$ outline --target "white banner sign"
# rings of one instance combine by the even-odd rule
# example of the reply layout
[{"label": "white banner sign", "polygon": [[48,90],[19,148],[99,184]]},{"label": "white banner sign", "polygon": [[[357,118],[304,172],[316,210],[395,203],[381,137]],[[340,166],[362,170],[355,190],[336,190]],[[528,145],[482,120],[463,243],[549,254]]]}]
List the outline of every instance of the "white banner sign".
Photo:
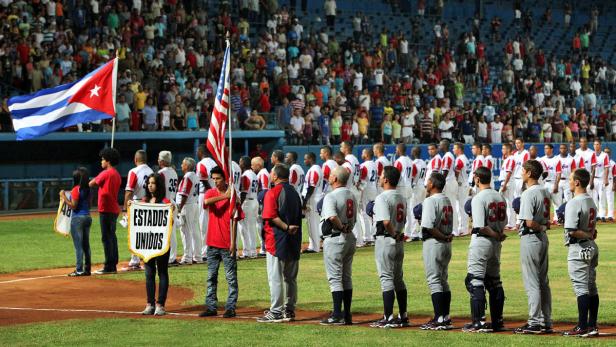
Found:
[{"label": "white banner sign", "polygon": [[[70,227],[71,223],[72,209],[63,201],[65,200],[60,199],[60,203],[58,208],[57,215],[54,221],[54,231],[64,236],[70,236]],[[65,191],[65,195],[69,200],[71,199],[70,192]]]},{"label": "white banner sign", "polygon": [[155,204],[139,202],[134,202],[129,206],[128,213],[128,244],[130,252],[140,257],[146,262],[155,257],[165,254],[169,249],[171,232],[173,225],[173,209],[172,204]]}]

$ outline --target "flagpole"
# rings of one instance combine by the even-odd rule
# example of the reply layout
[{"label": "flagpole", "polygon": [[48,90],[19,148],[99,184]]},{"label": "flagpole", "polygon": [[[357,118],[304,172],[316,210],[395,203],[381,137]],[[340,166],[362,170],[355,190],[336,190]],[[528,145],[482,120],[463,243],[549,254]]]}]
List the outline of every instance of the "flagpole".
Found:
[{"label": "flagpole", "polygon": [[113,71],[112,84],[112,95],[113,107],[114,113],[112,119],[111,145],[111,148],[114,148],[114,144],[116,125],[116,119],[117,115],[116,108],[116,102],[117,80],[117,75],[118,63],[120,48],[118,48],[115,52]]},{"label": "flagpole", "polygon": [[[232,132],[231,109],[231,87],[229,83],[229,101],[228,106],[226,111],[227,113],[228,137],[229,137],[228,168],[230,186],[231,190],[231,196],[229,201],[233,203],[237,197],[233,197],[236,194],[233,180],[232,149]],[[235,204],[234,206],[230,206],[231,210],[230,217],[230,237],[233,242],[235,246],[235,254],[237,257],[237,245],[236,241],[237,235],[234,225],[234,218],[237,211]],[[229,67],[229,73],[231,72],[230,66],[231,62],[230,41],[230,34],[228,30],[226,33],[226,50],[229,49],[229,54],[227,59],[229,59],[227,63]],[[230,79],[230,75],[226,74],[224,79]],[[227,81],[223,81],[224,84]],[[223,88],[224,91],[224,85]]]}]

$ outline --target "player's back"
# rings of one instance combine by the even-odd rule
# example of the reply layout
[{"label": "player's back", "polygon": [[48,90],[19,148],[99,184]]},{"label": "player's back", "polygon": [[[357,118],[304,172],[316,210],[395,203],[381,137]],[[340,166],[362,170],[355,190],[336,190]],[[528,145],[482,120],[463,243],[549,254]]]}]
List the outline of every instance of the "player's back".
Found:
[{"label": "player's back", "polygon": [[334,190],[325,196],[323,203],[323,209],[321,213],[321,216],[323,220],[336,215],[340,220],[342,224],[353,226],[355,225],[357,212],[357,203],[352,192],[346,187],[341,187]]},{"label": "player's back", "polygon": [[[473,222],[477,218],[483,218],[481,225],[489,227],[496,232],[503,232],[507,222],[507,218],[506,211],[507,207],[506,202],[502,195],[493,189],[482,189],[472,200],[472,208]],[[476,226],[474,222],[472,226]]]},{"label": "player's back", "polygon": [[397,233],[401,233],[403,231],[406,221],[406,202],[403,196],[395,190],[385,190],[376,197],[374,207],[374,220],[377,224],[377,233],[379,233],[379,223],[387,219],[392,224],[393,228]]},{"label": "player's back", "polygon": [[163,177],[165,184],[165,194],[167,199],[174,202],[178,183],[178,179],[177,172],[173,168],[169,167],[164,167],[157,172]]},{"label": "player's back", "polygon": [[518,220],[532,220],[542,225],[547,225],[549,221],[549,216],[551,203],[550,194],[542,185],[537,184],[530,187],[522,193],[520,201],[520,212],[518,216]]},{"label": "player's back", "polygon": [[449,198],[442,193],[438,193],[426,198],[422,204],[422,227],[429,225],[434,229],[438,230],[445,235],[449,235],[452,233],[453,225],[453,209]]},{"label": "player's back", "polygon": [[564,226],[565,230],[565,239],[568,240],[567,228],[568,229],[582,230],[588,232],[592,232],[596,224],[595,219],[597,215],[597,208],[591,196],[587,193],[585,194],[577,195],[567,203],[565,210],[565,222]]}]

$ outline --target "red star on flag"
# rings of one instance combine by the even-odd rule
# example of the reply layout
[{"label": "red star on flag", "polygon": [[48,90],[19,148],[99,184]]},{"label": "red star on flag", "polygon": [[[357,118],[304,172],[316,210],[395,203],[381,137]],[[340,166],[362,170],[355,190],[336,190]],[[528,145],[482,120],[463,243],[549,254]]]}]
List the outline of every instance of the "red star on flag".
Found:
[{"label": "red star on flag", "polygon": [[115,116],[114,93],[114,85],[113,81],[114,73],[114,69],[116,62],[116,58],[102,67],[92,75],[89,78],[75,94],[68,100],[68,103],[80,103],[85,105],[94,110]]}]

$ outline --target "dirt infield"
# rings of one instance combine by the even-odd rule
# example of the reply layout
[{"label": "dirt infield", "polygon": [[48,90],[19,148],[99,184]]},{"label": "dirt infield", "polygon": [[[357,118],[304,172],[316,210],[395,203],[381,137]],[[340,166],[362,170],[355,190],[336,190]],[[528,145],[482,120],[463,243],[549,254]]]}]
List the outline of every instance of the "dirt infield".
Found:
[{"label": "dirt infield", "polygon": [[[100,276],[70,278],[65,275],[73,268],[63,268],[61,269],[40,270],[0,275],[0,326],[6,326],[29,323],[67,320],[72,319],[116,318],[121,317],[152,319],[174,319],[205,320],[196,316],[204,308],[200,306],[183,305],[194,297],[194,293],[188,289],[171,286],[166,307],[169,313],[166,317],[143,317],[138,313],[145,307],[145,290],[143,282],[110,279]],[[316,324],[328,315],[328,312],[310,311],[296,311],[296,324]],[[252,308],[238,308],[236,319],[252,321],[262,314],[262,309]],[[380,318],[377,314],[354,313],[354,322],[358,325],[367,327],[370,322]],[[616,326],[600,326],[601,338],[616,338]],[[411,317],[412,329],[427,321],[428,317]],[[571,324],[556,323],[554,327],[556,331],[563,331],[571,328]],[[517,327],[525,322],[506,321],[507,328]],[[456,319],[453,324],[460,329],[467,319]],[[512,332],[502,332],[507,335]],[[214,317],[209,319],[223,319]]]}]

